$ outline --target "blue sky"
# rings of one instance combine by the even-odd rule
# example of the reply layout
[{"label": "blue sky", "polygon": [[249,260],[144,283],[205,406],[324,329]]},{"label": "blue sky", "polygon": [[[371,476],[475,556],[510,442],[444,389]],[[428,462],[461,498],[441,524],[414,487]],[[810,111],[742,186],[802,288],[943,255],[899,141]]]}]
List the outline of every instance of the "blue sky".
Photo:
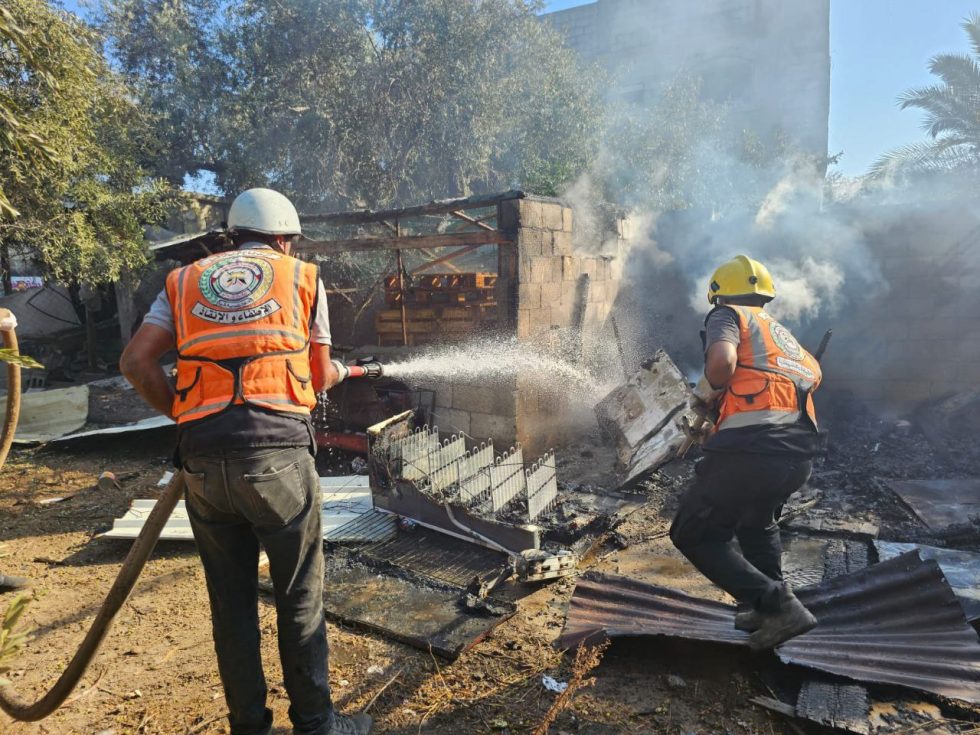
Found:
[{"label": "blue sky", "polygon": [[[831,88],[830,153],[844,152],[839,170],[848,175],[862,174],[883,151],[923,138],[919,114],[916,110],[900,111],[894,101],[908,87],[930,84],[934,79],[927,71],[928,59],[937,53],[952,51],[967,52],[969,48],[960,21],[973,12],[980,12],[980,0],[831,0],[831,41],[832,69]],[[584,4],[584,0],[549,0],[546,4],[549,11]],[[65,0],[65,6],[74,10],[81,3],[76,0]],[[787,2],[805,2],[809,0],[783,0]]]}]

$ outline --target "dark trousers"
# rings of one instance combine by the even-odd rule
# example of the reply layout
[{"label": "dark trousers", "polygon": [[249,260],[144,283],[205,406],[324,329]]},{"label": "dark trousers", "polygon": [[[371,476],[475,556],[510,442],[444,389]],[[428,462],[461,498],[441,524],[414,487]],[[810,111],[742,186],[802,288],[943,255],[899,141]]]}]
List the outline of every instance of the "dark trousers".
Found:
[{"label": "dark trousers", "polygon": [[[682,497],[670,533],[673,543],[702,574],[741,603],[762,610],[777,610],[782,578],[781,561],[782,548],[776,516],[786,499],[807,481],[813,462],[797,457],[741,453],[709,453],[696,465],[696,478]],[[734,547],[733,538],[737,538],[741,553]]]},{"label": "dark trousers", "polygon": [[214,643],[228,708],[232,735],[266,735],[271,732],[272,713],[266,706],[267,688],[261,660],[257,596],[257,570],[260,541],[268,556],[276,603],[279,650],[285,688],[290,700],[289,716],[297,734],[325,735],[332,726],[333,716],[327,669],[328,649],[322,597],[324,576],[319,481],[308,447],[223,451],[213,455],[184,458],[188,514],[203,565],[210,599]]}]

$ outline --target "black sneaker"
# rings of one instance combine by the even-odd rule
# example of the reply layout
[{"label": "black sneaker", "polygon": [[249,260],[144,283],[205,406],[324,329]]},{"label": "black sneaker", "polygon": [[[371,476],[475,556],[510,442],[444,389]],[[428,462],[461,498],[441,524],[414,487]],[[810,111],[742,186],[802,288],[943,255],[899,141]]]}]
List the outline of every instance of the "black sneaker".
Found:
[{"label": "black sneaker", "polygon": [[362,713],[350,716],[339,714],[334,715],[334,720],[332,728],[328,731],[328,735],[368,735],[372,729],[372,719],[369,715]]},{"label": "black sneaker", "polygon": [[754,650],[764,650],[773,648],[790,639],[810,630],[817,625],[817,620],[810,611],[805,608],[788,587],[784,586],[780,594],[779,609],[772,613],[760,611],[761,626],[749,636],[749,645]]}]

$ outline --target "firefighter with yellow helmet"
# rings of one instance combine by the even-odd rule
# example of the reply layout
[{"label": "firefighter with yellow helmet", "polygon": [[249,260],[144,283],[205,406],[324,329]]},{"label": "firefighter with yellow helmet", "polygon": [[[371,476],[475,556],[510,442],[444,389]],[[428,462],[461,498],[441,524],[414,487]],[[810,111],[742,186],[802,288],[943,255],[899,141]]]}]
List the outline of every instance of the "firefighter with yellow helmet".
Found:
[{"label": "firefighter with yellow helmet", "polygon": [[[773,647],[814,627],[817,621],[782,580],[780,535],[776,520],[782,504],[808,480],[819,441],[812,396],[822,379],[818,361],[800,345],[791,332],[763,309],[777,295],[771,275],[763,264],[742,254],[719,267],[711,277],[707,297],[713,307],[704,324],[705,371],[694,392],[701,408],[715,420],[703,447],[705,455],[696,468],[696,479],[683,496],[671,529],[672,542],[706,577],[737,599],[736,628],[750,632],[750,645],[757,650]],[[737,538],[741,554],[731,542]]]}]

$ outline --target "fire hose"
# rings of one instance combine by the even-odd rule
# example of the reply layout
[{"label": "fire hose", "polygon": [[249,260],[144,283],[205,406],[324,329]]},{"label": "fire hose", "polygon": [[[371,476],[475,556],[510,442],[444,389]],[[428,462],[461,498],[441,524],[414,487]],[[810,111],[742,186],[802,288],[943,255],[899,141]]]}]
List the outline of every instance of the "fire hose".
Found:
[{"label": "fire hose", "polygon": [[[0,469],[4,465],[14,439],[19,418],[21,399],[21,366],[14,361],[7,361],[7,373],[8,379],[5,422],[0,439]],[[0,309],[0,328],[4,348],[10,350],[14,353],[18,353],[18,343],[15,331],[16,320],[11,312],[6,309]]]},{"label": "fire hose", "polygon": [[[177,470],[151,511],[125,559],[119,573],[80,646],[60,677],[51,689],[33,704],[25,700],[8,684],[0,687],[0,709],[16,720],[35,721],[45,718],[62,705],[81,679],[108,633],[115,617],[131,593],[168,520],[184,490],[183,471]],[[349,377],[380,377],[383,369],[379,363],[373,362],[367,364],[349,366]],[[4,330],[4,341],[7,346],[7,332]],[[10,402],[8,397],[8,420],[10,409]]]}]

